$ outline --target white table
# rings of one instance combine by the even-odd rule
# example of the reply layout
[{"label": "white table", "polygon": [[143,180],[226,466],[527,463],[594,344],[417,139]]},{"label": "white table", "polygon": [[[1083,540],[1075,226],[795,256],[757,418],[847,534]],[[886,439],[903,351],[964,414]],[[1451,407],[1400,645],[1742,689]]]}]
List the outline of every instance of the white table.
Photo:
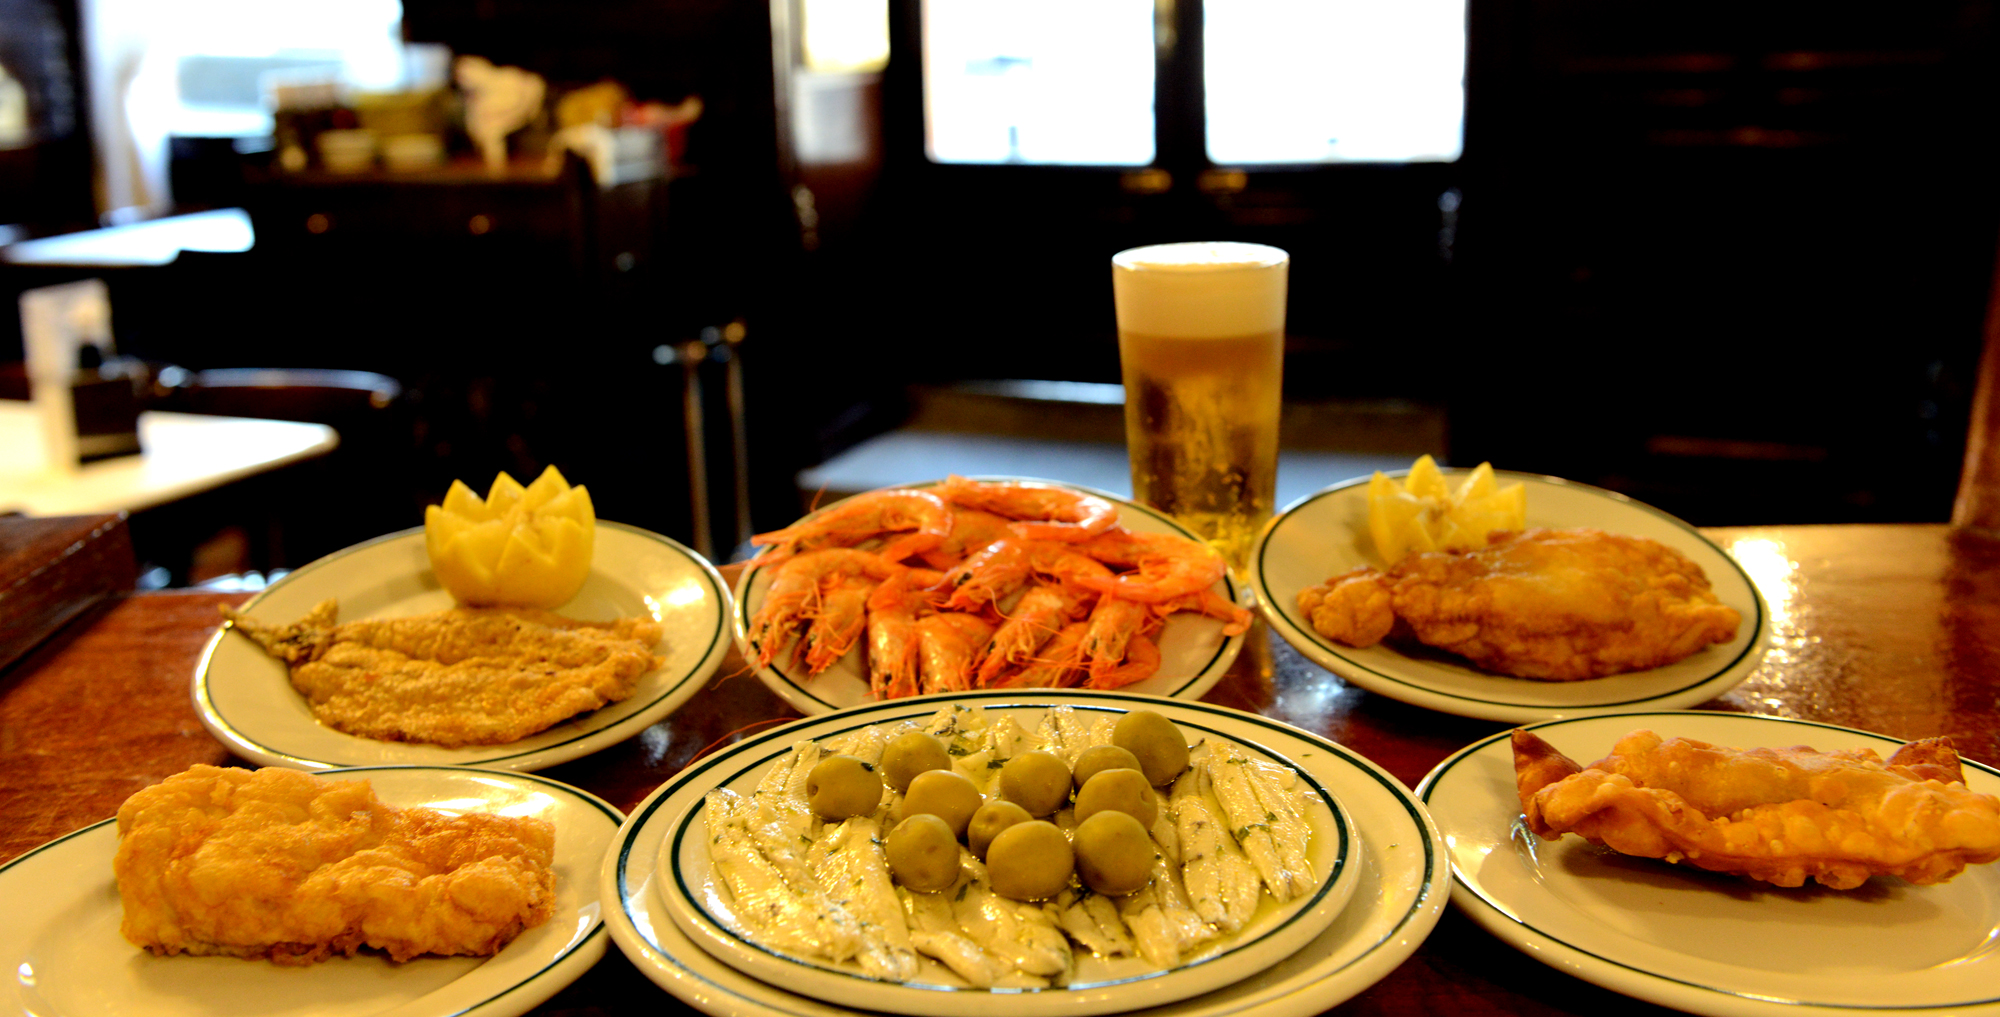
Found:
[{"label": "white table", "polygon": [[30,402],[0,400],[0,510],[44,516],[139,510],[196,494],[243,478],[332,451],[340,441],[335,429],[321,424],[150,411],[139,415],[139,432],[143,453],[90,463],[67,475],[43,469],[39,420]]},{"label": "white table", "polygon": [[233,253],[248,251],[256,241],[249,215],[242,209],[230,208],[170,217],[119,226],[53,236],[0,247],[0,262],[34,266],[119,268],[169,265],[184,250]]}]

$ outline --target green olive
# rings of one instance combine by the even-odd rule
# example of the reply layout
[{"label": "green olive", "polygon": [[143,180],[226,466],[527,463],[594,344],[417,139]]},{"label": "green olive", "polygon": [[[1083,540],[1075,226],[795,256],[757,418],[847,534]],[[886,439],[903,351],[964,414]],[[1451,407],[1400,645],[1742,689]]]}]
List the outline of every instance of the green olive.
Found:
[{"label": "green olive", "polygon": [[897,791],[907,791],[915,776],[928,770],[950,769],[951,762],[945,746],[936,738],[921,731],[910,731],[887,743],[881,758],[881,769],[885,782]]},{"label": "green olive", "polygon": [[1010,826],[1000,832],[989,845],[987,863],[989,880],[995,893],[1017,900],[1036,900],[1054,897],[1068,886],[1074,870],[1074,856],[1068,839],[1052,822],[1031,820]]},{"label": "green olive", "polygon": [[926,813],[938,816],[950,826],[955,837],[963,836],[974,813],[983,804],[983,796],[969,779],[952,769],[923,771],[913,779],[903,802],[901,815],[905,817]]},{"label": "green olive", "polygon": [[1114,810],[1129,814],[1143,826],[1150,829],[1158,814],[1157,794],[1140,771],[1128,769],[1113,769],[1097,772],[1077,793],[1073,812],[1079,824],[1101,811]]},{"label": "green olive", "polygon": [[1070,770],[1060,757],[1048,752],[1036,750],[1023,753],[1006,761],[1000,772],[999,787],[1003,797],[1018,804],[1033,816],[1044,817],[1053,813],[1068,801],[1071,784]]},{"label": "green olive", "polygon": [[949,888],[957,881],[960,870],[960,847],[949,825],[937,816],[926,813],[908,816],[889,833],[884,845],[887,862],[897,881],[914,892],[935,892]]},{"label": "green olive", "polygon": [[1149,783],[1155,786],[1165,785],[1185,770],[1189,762],[1189,754],[1184,737],[1175,725],[1162,715],[1150,710],[1136,710],[1126,714],[1114,727],[1112,741],[1114,745],[1127,749],[1140,761],[1140,768]]},{"label": "green olive", "polygon": [[967,829],[967,843],[971,850],[982,860],[986,858],[991,841],[1003,830],[1018,823],[1030,821],[1034,818],[1029,812],[1013,801],[996,799],[985,802],[973,815]]},{"label": "green olive", "polygon": [[1101,770],[1123,768],[1143,770],[1138,758],[1124,748],[1109,744],[1093,746],[1086,749],[1077,757],[1073,771],[1073,786],[1078,789],[1092,776]]},{"label": "green olive", "polygon": [[872,813],[880,804],[883,794],[882,782],[874,767],[857,757],[846,755],[834,755],[823,758],[809,773],[807,779],[807,794],[813,811],[822,818],[835,821]]},{"label": "green olive", "polygon": [[1135,818],[1121,811],[1107,810],[1096,813],[1076,827],[1074,847],[1077,871],[1083,882],[1094,891],[1107,896],[1121,896],[1141,890],[1150,882],[1155,855],[1154,845],[1146,829]]}]

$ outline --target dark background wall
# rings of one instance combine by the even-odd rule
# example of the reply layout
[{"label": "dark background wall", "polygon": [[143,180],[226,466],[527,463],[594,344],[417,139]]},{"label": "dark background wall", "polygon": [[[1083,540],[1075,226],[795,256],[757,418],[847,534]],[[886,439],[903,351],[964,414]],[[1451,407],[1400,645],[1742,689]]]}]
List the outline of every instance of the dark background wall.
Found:
[{"label": "dark background wall", "polygon": [[[405,0],[406,35],[543,72],[557,89],[614,77],[643,99],[704,98],[685,173],[648,195],[590,195],[586,187],[524,199],[549,217],[466,237],[461,195],[388,195],[372,230],[307,235],[297,191],[245,192],[260,225],[257,252],[116,283],[120,331],[137,351],[194,367],[275,364],[376,369],[404,380],[418,408],[409,444],[419,494],[503,467],[528,475],[550,461],[591,483],[604,514],[682,533],[687,525],[679,416],[681,372],[654,352],[728,320],[745,320],[757,526],[781,525],[798,509],[793,473],[903,419],[907,386],[994,377],[1116,381],[1116,349],[1105,262],[1119,248],[1196,236],[1273,242],[1294,254],[1286,395],[1301,402],[1396,398],[1445,410],[1453,460],[1559,474],[1624,490],[1704,524],[1944,518],[1955,479],[2000,219],[1992,191],[1996,98],[1993,0],[1920,0],[1910,3],[1582,3],[1575,0],[1471,0],[1466,154],[1454,165],[1212,168],[1200,157],[1200,96],[1190,49],[1161,78],[1162,173],[932,165],[923,159],[914,0],[895,0],[889,69],[845,85],[845,114],[879,142],[864,158],[837,166],[800,162],[785,143],[796,118],[827,112],[795,103],[789,8],[757,0]],[[87,185],[72,171],[31,195],[57,221]],[[75,21],[68,0],[3,0],[10,20],[44,18]],[[1199,39],[1199,4],[1179,4],[1182,39]],[[0,202],[29,200],[11,179]]]}]

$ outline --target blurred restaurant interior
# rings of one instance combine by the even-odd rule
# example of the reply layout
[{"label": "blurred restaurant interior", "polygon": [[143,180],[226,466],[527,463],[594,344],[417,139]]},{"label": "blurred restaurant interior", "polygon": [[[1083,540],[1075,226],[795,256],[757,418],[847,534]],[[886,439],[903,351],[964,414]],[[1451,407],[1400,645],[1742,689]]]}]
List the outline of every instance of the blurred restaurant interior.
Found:
[{"label": "blurred restaurant interior", "polygon": [[[500,469],[526,481],[551,464],[591,489],[599,516],[654,529],[722,559],[819,497],[951,473],[1032,474],[1127,491],[1109,256],[1137,244],[1204,238],[1265,242],[1292,253],[1279,501],[1417,456],[1561,476],[1627,493],[1699,525],[1945,520],[1960,473],[2000,230],[1993,152],[2000,111],[1993,0],[1762,4],[1451,0],[1380,4],[848,0],[0,0],[0,275],[7,295],[88,278],[105,281],[115,356],[87,367],[134,390],[137,408],[304,422],[333,428],[337,450],[134,512],[131,532],[154,587],[275,571],[420,520],[455,477],[481,487]],[[30,396],[20,319],[0,325],[0,396]]]}]

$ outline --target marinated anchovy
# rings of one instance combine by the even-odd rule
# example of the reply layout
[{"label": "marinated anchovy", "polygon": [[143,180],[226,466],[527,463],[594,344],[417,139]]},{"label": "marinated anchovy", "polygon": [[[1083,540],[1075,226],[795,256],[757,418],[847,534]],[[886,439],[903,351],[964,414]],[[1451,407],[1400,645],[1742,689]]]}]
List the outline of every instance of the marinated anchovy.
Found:
[{"label": "marinated anchovy", "polygon": [[949,706],[940,708],[921,729],[948,744],[959,734],[962,718],[971,713],[973,708]]},{"label": "marinated anchovy", "polygon": [[879,765],[882,754],[891,735],[880,725],[873,725],[829,739],[824,750],[829,754],[841,754],[853,756],[872,766]]},{"label": "marinated anchovy", "polygon": [[1219,739],[1207,741],[1204,764],[1233,836],[1256,868],[1267,889],[1279,903],[1287,902],[1316,883],[1310,872],[1298,873],[1289,868],[1272,828],[1278,817],[1263,806],[1253,785],[1248,756],[1242,749]]},{"label": "marinated anchovy", "polygon": [[1071,888],[1057,898],[1058,925],[1076,942],[1100,957],[1127,956],[1136,954],[1136,947],[1112,900],[1087,889],[1080,891]]},{"label": "marinated anchovy", "polygon": [[1072,708],[1066,705],[1059,705],[1048,709],[1037,729],[1037,737],[1053,753],[1061,757],[1068,764],[1073,766],[1077,757],[1092,744],[1089,740],[1092,724],[1086,719],[1078,716]]},{"label": "marinated anchovy", "polygon": [[954,897],[953,912],[961,929],[988,952],[1024,972],[1060,984],[1066,981],[1075,959],[1068,942],[1047,910],[1038,904],[1013,900],[993,892],[983,863],[967,851],[961,862],[969,878]]},{"label": "marinated anchovy", "polygon": [[819,746],[809,741],[795,743],[790,752],[775,763],[752,795],[752,812],[744,818],[748,830],[758,847],[790,884],[796,887],[811,886],[813,879],[806,861],[806,848],[811,844],[820,822],[811,811],[805,791],[807,776],[822,756]]},{"label": "marinated anchovy", "polygon": [[814,844],[809,856],[813,871],[831,899],[846,909],[859,920],[860,946],[856,957],[866,975],[880,979],[900,982],[915,977],[920,963],[910,938],[906,916],[891,879],[882,847],[880,826],[870,817],[853,817],[832,828]]},{"label": "marinated anchovy", "polygon": [[1292,875],[1294,894],[1305,894],[1317,887],[1320,878],[1306,851],[1312,832],[1299,807],[1299,797],[1294,787],[1298,781],[1294,772],[1266,761],[1253,759],[1244,767],[1258,802],[1264,810],[1286,871]]},{"label": "marinated anchovy", "polygon": [[962,730],[957,743],[949,750],[953,755],[953,769],[972,781],[984,794],[993,794],[999,771],[1006,761],[1023,752],[1034,748],[1035,744],[1012,718],[1003,715],[979,729],[966,728]]},{"label": "marinated anchovy", "polygon": [[1204,922],[1192,908],[1176,871],[1161,859],[1155,858],[1152,883],[1141,890],[1118,900],[1118,910],[1130,929],[1142,955],[1160,967],[1178,967],[1194,950],[1218,936],[1218,931]]},{"label": "marinated anchovy", "polygon": [[759,848],[747,822],[756,809],[745,797],[724,788],[711,792],[705,799],[713,870],[733,897],[733,912],[751,938],[780,950],[839,961],[852,958],[861,945],[858,924],[846,910],[830,900],[816,885],[795,886]]},{"label": "marinated anchovy", "polygon": [[[1012,966],[989,954],[961,930],[953,913],[952,899],[966,885],[963,875],[959,884],[944,891],[932,893],[914,892],[905,887],[898,887],[899,896],[910,922],[912,944],[917,950],[942,962],[963,980],[978,988],[990,988],[1003,980],[1011,981],[1020,977]],[[1034,980],[1045,986],[1047,980]]]},{"label": "marinated anchovy", "polygon": [[1182,844],[1183,876],[1192,907],[1203,920],[1226,932],[1236,932],[1250,919],[1261,895],[1261,882],[1257,872],[1233,837],[1224,828],[1221,806],[1216,802],[1205,760],[1199,760],[1176,781],[1167,804]]},{"label": "marinated anchovy", "polygon": [[1168,808],[1161,808],[1149,832],[1156,847],[1170,866],[1178,867],[1182,865],[1182,846],[1177,827]]}]

